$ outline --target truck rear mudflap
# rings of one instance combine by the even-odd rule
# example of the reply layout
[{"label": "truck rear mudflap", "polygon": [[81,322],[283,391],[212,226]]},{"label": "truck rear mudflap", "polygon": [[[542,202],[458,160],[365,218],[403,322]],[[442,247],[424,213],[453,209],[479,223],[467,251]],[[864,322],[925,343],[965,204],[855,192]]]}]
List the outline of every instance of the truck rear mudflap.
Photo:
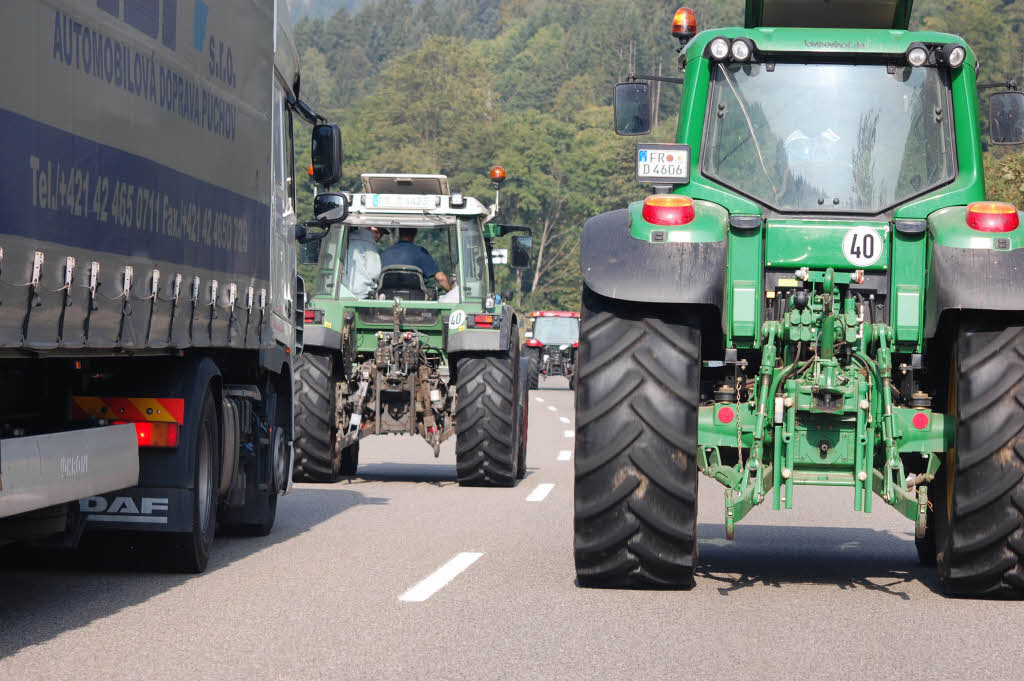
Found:
[{"label": "truck rear mudflap", "polygon": [[0,440],[0,518],[24,513],[131,486],[139,482],[138,439],[134,425],[127,424],[35,436]]},{"label": "truck rear mudflap", "polygon": [[186,533],[192,531],[193,517],[193,491],[189,489],[170,488],[133,487],[115,492],[82,498],[79,503],[81,513],[85,516],[88,531],[133,531]]}]

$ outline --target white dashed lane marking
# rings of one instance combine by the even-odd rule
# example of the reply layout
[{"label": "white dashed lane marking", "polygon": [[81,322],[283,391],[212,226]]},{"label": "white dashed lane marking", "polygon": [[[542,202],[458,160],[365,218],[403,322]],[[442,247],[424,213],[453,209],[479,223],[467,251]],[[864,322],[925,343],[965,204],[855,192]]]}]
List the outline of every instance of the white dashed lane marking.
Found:
[{"label": "white dashed lane marking", "polygon": [[543,403],[544,401],[544,399],[540,397],[537,397],[535,398],[538,403]]},{"label": "white dashed lane marking", "polygon": [[574,431],[572,430],[565,430],[564,433],[564,437],[567,438],[574,438]]},{"label": "white dashed lane marking", "polygon": [[571,459],[571,450],[561,450],[558,455],[557,460],[560,461],[567,461]]},{"label": "white dashed lane marking", "polygon": [[548,408],[549,411],[556,412],[557,410],[557,408],[549,405]]},{"label": "white dashed lane marking", "polygon": [[566,417],[560,417],[560,421],[563,423],[567,424],[570,423],[570,419]]},{"label": "white dashed lane marking", "polygon": [[484,553],[464,552],[458,554],[437,570],[400,596],[399,600],[409,602],[421,602],[425,601],[445,586],[482,556]]},{"label": "white dashed lane marking", "polygon": [[555,483],[542,483],[535,488],[525,500],[529,502],[542,502],[554,487]]}]

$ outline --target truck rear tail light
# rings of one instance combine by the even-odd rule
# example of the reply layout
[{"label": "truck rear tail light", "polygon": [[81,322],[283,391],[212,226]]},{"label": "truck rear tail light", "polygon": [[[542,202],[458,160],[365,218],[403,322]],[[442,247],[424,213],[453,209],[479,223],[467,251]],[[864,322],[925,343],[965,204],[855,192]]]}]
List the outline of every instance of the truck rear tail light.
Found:
[{"label": "truck rear tail light", "polygon": [[671,194],[659,194],[650,196],[645,199],[642,211],[642,216],[645,221],[651,224],[662,225],[684,225],[694,221],[695,215],[693,200],[689,197]]},{"label": "truck rear tail light", "polygon": [[323,323],[324,312],[323,310],[315,309],[308,309],[304,311],[304,323],[319,324]]},{"label": "truck rear tail light", "polygon": [[[134,422],[138,440],[138,447],[178,447],[179,432],[177,423],[157,422]],[[121,425],[131,422],[115,421],[113,425]]]},{"label": "truck rear tail light", "polygon": [[481,315],[474,315],[473,318],[474,322],[477,327],[486,326],[492,326],[496,320],[500,321],[500,317],[497,317],[493,315]]},{"label": "truck rear tail light", "polygon": [[577,348],[577,350],[579,346],[579,342],[577,341],[572,344],[573,349],[574,348]]},{"label": "truck rear tail light", "polygon": [[969,227],[977,231],[991,233],[1003,233],[1013,231],[1019,227],[1019,218],[1017,210],[1013,205],[1005,203],[986,201],[970,203],[967,210],[967,223]]}]

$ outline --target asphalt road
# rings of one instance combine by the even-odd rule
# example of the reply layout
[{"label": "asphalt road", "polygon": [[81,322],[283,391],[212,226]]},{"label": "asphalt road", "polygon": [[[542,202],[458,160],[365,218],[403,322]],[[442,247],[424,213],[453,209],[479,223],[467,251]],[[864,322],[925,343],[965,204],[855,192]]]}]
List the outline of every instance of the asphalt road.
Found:
[{"label": "asphalt road", "polygon": [[722,488],[701,479],[701,564],[697,587],[689,592],[586,591],[575,586],[572,556],[572,393],[555,380],[532,393],[527,477],[515,489],[460,489],[454,481],[454,456],[450,443],[436,462],[421,442],[395,438],[363,441],[361,477],[331,485],[300,485],[281,502],[276,530],[267,538],[218,538],[208,571],[195,577],[125,570],[118,552],[85,566],[67,555],[44,561],[34,554],[0,553],[0,680],[256,679],[801,679],[834,678],[1019,679],[1024,665],[1024,603],[945,599],[932,572],[917,565],[910,524],[880,503],[872,516],[852,512],[852,494],[801,487],[792,512],[755,511],[738,528],[734,544],[724,540]]}]

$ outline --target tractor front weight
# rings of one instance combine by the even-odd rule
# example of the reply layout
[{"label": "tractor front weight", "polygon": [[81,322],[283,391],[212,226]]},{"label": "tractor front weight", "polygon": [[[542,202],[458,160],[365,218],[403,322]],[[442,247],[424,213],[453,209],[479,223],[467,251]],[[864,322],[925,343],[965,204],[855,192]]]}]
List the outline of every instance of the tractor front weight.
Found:
[{"label": "tractor front weight", "polygon": [[940,465],[940,454],[952,448],[954,436],[953,420],[924,406],[896,398],[907,407],[894,404],[893,369],[894,338],[890,325],[865,321],[865,302],[854,297],[847,286],[862,275],[829,270],[798,272],[805,285],[784,297],[777,320],[764,322],[761,330],[760,359],[756,376],[750,380],[737,371],[735,384],[716,387],[713,400],[700,407],[697,462],[701,472],[725,485],[726,535],[732,539],[735,525],[771,493],[773,510],[793,508],[794,486],[853,487],[853,510],[871,512],[872,492],[916,524],[918,537],[925,536],[929,487]]}]

